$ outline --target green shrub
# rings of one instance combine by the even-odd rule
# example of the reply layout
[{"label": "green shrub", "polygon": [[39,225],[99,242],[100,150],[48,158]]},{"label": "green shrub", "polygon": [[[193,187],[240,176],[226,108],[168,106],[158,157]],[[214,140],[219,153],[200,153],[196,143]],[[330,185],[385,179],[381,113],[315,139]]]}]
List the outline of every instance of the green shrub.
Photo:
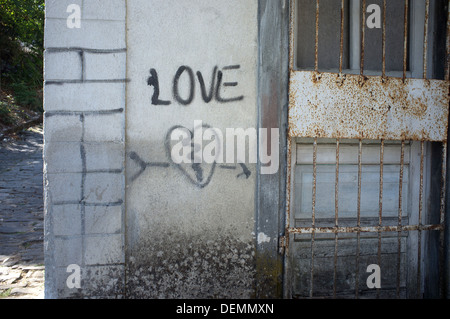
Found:
[{"label": "green shrub", "polygon": [[[41,98],[43,83],[43,48],[44,26],[44,0],[0,0],[0,55],[1,87],[9,89],[8,91],[13,91],[15,100],[19,104],[36,111],[42,111],[42,98]],[[7,108],[3,107],[1,112],[5,112]]]},{"label": "green shrub", "polygon": [[13,124],[13,119],[11,115],[11,111],[9,105],[6,103],[2,101],[0,101],[0,123],[7,125]]},{"label": "green shrub", "polygon": [[36,111],[42,111],[42,100],[39,98],[35,88],[31,87],[24,82],[16,82],[11,85],[14,92],[15,99],[18,104],[29,108]]}]

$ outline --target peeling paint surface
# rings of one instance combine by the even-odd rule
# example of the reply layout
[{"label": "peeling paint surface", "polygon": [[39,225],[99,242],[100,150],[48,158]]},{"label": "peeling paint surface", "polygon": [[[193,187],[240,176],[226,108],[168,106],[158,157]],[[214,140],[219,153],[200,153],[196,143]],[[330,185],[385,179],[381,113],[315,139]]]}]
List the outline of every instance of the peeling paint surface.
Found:
[{"label": "peeling paint surface", "polygon": [[257,242],[258,240],[258,244],[264,243],[266,242],[270,242],[271,238],[262,232],[261,231],[258,235]]},{"label": "peeling paint surface", "polygon": [[436,80],[410,79],[390,78],[384,78],[377,76],[362,77],[357,75],[294,71],[291,76],[289,126],[291,137],[361,138],[366,139],[443,141],[447,139],[449,97],[448,92],[448,82]]}]

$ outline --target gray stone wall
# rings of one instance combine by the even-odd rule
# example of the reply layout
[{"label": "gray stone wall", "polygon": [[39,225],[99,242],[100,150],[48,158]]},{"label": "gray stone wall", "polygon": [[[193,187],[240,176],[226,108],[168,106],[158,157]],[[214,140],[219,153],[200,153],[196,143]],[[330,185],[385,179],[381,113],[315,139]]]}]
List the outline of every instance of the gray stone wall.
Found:
[{"label": "gray stone wall", "polygon": [[[175,128],[182,127],[194,134],[212,127],[225,133],[227,128],[258,128],[257,86],[258,79],[258,1],[180,0],[47,0],[46,5],[45,47],[45,116],[44,129],[46,297],[51,298],[105,297],[148,298],[246,298],[255,296],[257,230],[255,226],[256,189],[258,165],[250,163],[176,164],[169,155],[174,143],[169,137]],[[81,28],[69,28],[67,6],[75,3],[81,10]],[[67,284],[76,274],[68,265],[79,265],[81,278],[79,288]],[[264,243],[278,241],[263,234]]]},{"label": "gray stone wall", "polygon": [[[105,1],[93,0],[47,0],[46,5],[45,46],[45,104],[44,131],[45,230],[46,298],[84,297],[109,297],[124,296],[125,258],[125,125],[126,83],[126,2],[122,0]],[[66,23],[71,13],[66,11],[70,4],[77,4],[81,10],[81,28],[69,28]],[[74,264],[80,267],[81,283],[80,288],[69,288],[66,281],[72,273],[67,271],[68,266]]]}]

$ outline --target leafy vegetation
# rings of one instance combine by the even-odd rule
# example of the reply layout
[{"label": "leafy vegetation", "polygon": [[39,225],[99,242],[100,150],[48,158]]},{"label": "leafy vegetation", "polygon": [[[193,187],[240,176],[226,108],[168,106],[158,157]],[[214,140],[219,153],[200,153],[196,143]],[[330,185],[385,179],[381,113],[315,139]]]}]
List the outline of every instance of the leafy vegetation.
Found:
[{"label": "leafy vegetation", "polygon": [[44,0],[0,0],[0,63],[1,73],[0,86],[1,90],[0,111],[0,124],[9,125],[22,113],[30,114],[26,110],[22,112],[17,111],[18,106],[37,112],[42,112],[43,70],[44,12]]},{"label": "leafy vegetation", "polygon": [[11,294],[12,288],[10,288],[0,293],[0,298],[6,298],[10,296]]}]

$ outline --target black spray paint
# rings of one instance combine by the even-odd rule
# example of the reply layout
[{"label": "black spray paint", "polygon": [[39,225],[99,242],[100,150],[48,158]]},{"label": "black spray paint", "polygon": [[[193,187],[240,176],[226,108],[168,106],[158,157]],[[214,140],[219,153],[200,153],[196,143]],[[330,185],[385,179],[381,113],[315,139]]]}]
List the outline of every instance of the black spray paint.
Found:
[{"label": "black spray paint", "polygon": [[[223,82],[224,71],[240,69],[240,65],[223,66],[222,70],[218,70],[217,65],[213,68],[209,93],[207,90],[205,81],[203,75],[200,71],[196,72],[197,77],[199,84],[202,98],[205,103],[210,103],[215,98],[216,101],[220,103],[228,103],[240,101],[244,99],[243,95],[229,98],[225,97],[222,97],[221,92],[222,87],[234,87],[238,86],[238,82]],[[194,101],[195,95],[196,84],[194,72],[190,67],[186,65],[179,67],[172,82],[172,91],[174,100],[184,106],[188,106]],[[154,89],[152,97],[152,105],[170,105],[171,101],[164,101],[159,99],[160,91],[160,85],[157,71],[153,67],[150,71],[150,76],[147,80],[147,84],[153,87]],[[189,81],[188,93],[189,93],[187,97],[180,96],[180,90],[179,83],[182,76],[187,76]]]},{"label": "black spray paint", "polygon": [[151,76],[148,78],[147,83],[149,86],[153,86],[154,88],[154,92],[152,98],[152,104],[155,105],[169,105],[172,103],[169,101],[163,101],[159,99],[160,92],[158,75],[155,69],[151,69],[150,72]]},{"label": "black spray paint", "polygon": [[[179,164],[175,164],[172,160],[171,155],[171,136],[174,131],[178,129],[182,129],[188,131],[191,136],[192,141],[194,138],[194,133],[183,126],[177,125],[169,129],[166,135],[164,145],[165,143],[166,154],[168,158],[168,162],[163,163],[161,162],[146,162],[135,152],[130,152],[127,156],[139,166],[138,172],[130,179],[133,181],[137,179],[146,169],[150,167],[166,169],[172,166],[180,170],[190,183],[202,189],[209,185],[217,166],[216,162],[207,165],[196,163],[191,164],[190,166],[193,171],[195,178],[193,178],[183,166]],[[242,172],[237,175],[236,178],[246,177],[244,178],[247,179],[251,176],[251,172],[244,163],[239,163],[239,166],[235,165],[221,165],[217,168],[229,170],[235,170],[241,168]],[[194,159],[195,144],[191,142],[191,159]],[[209,173],[205,171],[204,167],[206,167],[211,165]],[[210,129],[210,125],[203,124],[202,128]]]},{"label": "black spray paint", "polygon": [[[191,104],[194,98],[195,92],[195,79],[194,74],[191,68],[187,66],[181,66],[176,73],[173,83],[173,92],[175,100],[182,105],[187,105]],[[180,97],[179,90],[179,80],[181,76],[186,70],[189,77],[190,84],[189,87],[189,95],[187,99],[182,99],[184,98]]]}]

